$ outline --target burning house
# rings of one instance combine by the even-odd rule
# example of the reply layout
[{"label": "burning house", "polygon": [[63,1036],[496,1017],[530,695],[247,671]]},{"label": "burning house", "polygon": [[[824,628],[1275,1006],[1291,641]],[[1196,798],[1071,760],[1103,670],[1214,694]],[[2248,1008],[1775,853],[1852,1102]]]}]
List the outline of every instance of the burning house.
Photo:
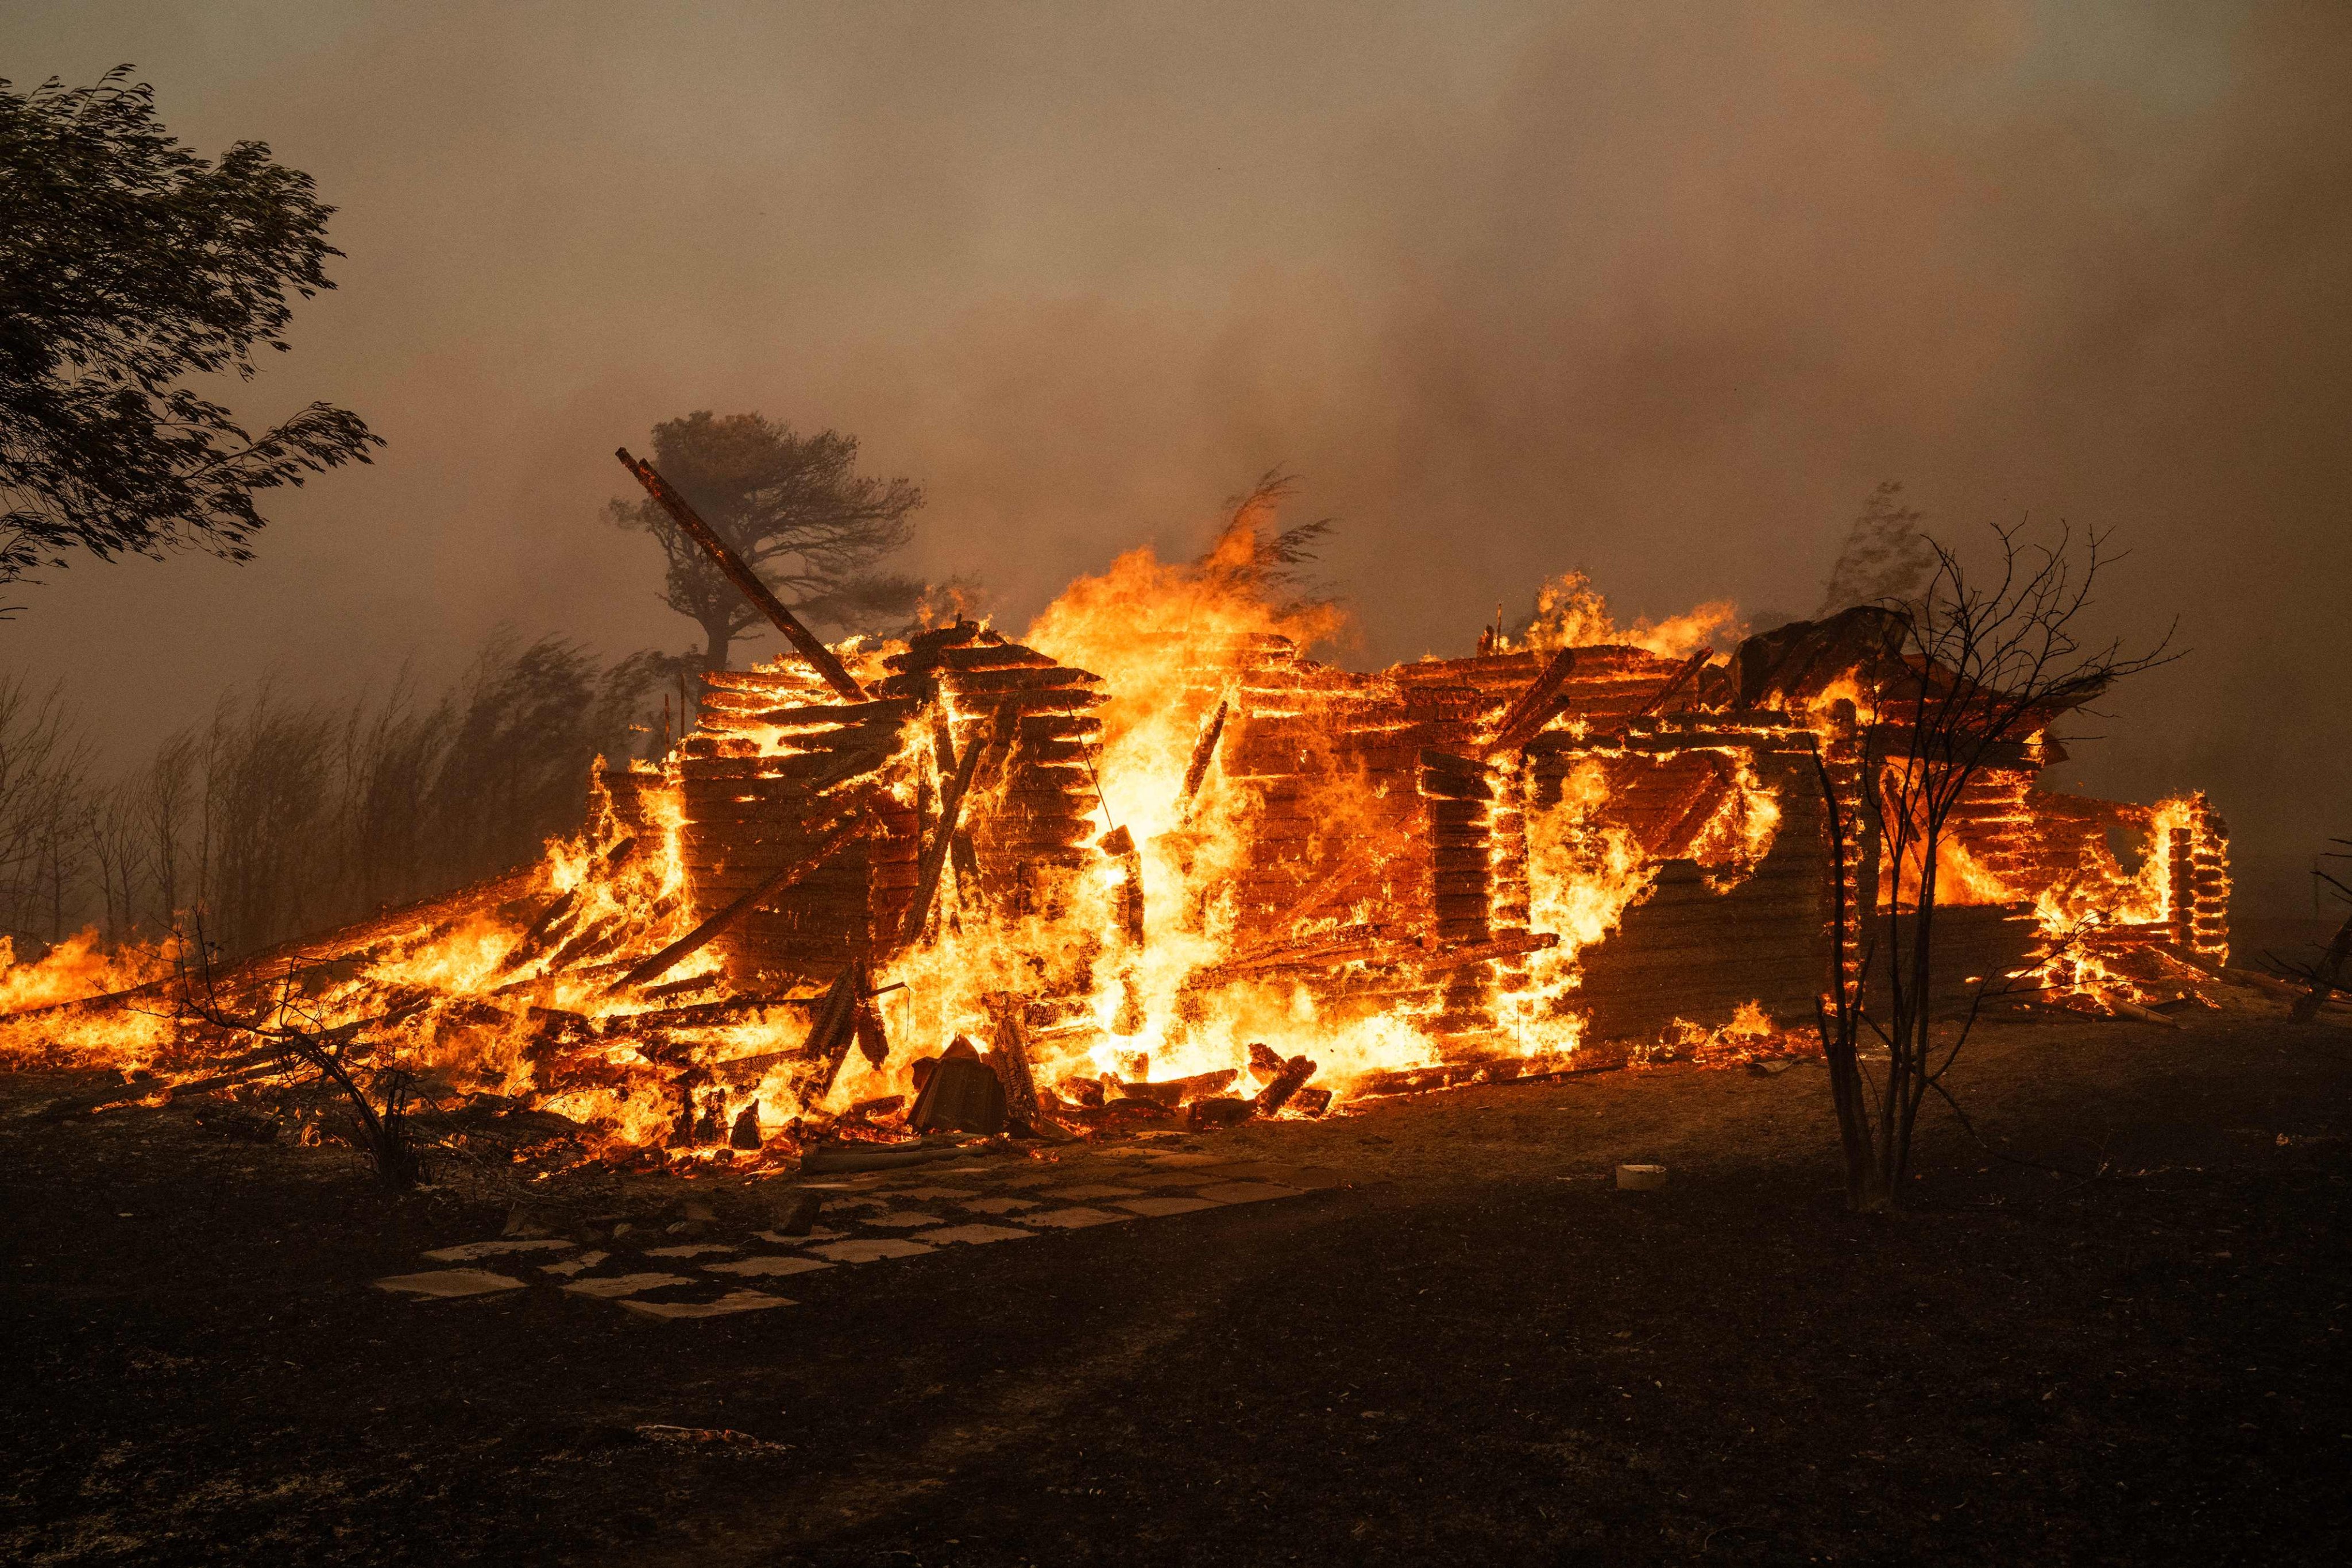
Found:
[{"label": "burning house", "polygon": [[[1475,656],[1351,672],[1307,657],[1323,612],[1276,608],[1216,562],[1171,568],[1141,551],[1067,592],[1019,641],[961,618],[900,642],[819,643],[737,564],[730,568],[794,645],[784,658],[704,679],[698,722],[665,760],[602,772],[583,831],[504,879],[201,976],[211,1007],[156,1006],[195,984],[185,965],[0,1020],[16,1046],[215,1083],[268,1065],[235,1026],[266,998],[452,1089],[511,1096],[572,1119],[599,1152],[648,1159],[782,1155],[822,1137],[890,1140],[931,1127],[1097,1131],[1315,1113],[1352,1098],[1686,1054],[1728,1058],[1801,1048],[1833,974],[1870,983],[1874,922],[1901,915],[1906,879],[1864,804],[1889,769],[1916,765],[1937,674],[1905,662],[1886,612],[1864,609],[1712,647],[1708,620],[1623,631],[1591,615],[1551,617],[1517,639],[1489,632]],[[2063,705],[2003,713],[1937,841],[1940,991],[2131,1008],[2210,971],[2225,949],[2226,833],[2201,796],[2139,807],[2043,790]],[[648,467],[630,465],[658,500],[692,519]],[[1886,668],[1918,679],[1906,709]]]}]

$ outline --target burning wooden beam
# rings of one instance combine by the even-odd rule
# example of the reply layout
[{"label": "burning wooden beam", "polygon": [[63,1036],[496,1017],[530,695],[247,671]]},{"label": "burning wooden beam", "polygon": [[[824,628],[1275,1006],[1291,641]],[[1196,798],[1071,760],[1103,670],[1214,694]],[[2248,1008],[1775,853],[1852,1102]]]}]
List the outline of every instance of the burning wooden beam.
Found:
[{"label": "burning wooden beam", "polygon": [[1185,771],[1177,798],[1179,819],[1189,815],[1192,803],[1199,791],[1215,757],[1217,745],[1226,721],[1230,699],[1221,698],[1196,742]]},{"label": "burning wooden beam", "polygon": [[648,462],[635,458],[625,447],[615,453],[621,462],[689,537],[711,555],[722,572],[773,624],[835,690],[853,703],[867,701],[867,694],[827,646],[808,630]]},{"label": "burning wooden beam", "polygon": [[1576,666],[1577,649],[1564,647],[1555,652],[1528,687],[1496,723],[1493,736],[1484,749],[1485,755],[1498,756],[1518,751],[1541,730],[1558,711],[1569,680]]},{"label": "burning wooden beam", "polygon": [[961,823],[961,810],[985,753],[1009,742],[1015,709],[1009,703],[999,709],[988,737],[971,736],[941,793],[938,820],[919,864],[915,897],[908,909],[899,938],[910,945],[919,939],[929,916],[940,879]]}]

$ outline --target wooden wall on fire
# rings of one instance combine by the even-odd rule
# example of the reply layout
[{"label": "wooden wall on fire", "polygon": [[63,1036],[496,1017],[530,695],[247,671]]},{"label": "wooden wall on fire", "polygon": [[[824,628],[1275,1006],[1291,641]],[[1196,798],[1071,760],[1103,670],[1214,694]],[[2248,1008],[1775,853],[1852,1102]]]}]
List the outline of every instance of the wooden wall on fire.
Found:
[{"label": "wooden wall on fire", "polygon": [[[1830,972],[1832,898],[1836,865],[1808,732],[1776,714],[1677,714],[1633,721],[1619,731],[1544,736],[1529,748],[1537,808],[1555,808],[1572,771],[1597,766],[1608,783],[1607,824],[1631,835],[1656,865],[1650,889],[1625,910],[1615,930],[1580,954],[1579,1003],[1590,1041],[1654,1039],[1679,1020],[1712,1027],[1728,1023],[1743,1003],[1756,1003],[1782,1028],[1805,1027]],[[1704,843],[1750,789],[1769,795],[1776,819],[1761,854],[1750,859],[1748,846]]]},{"label": "wooden wall on fire", "polygon": [[[856,952],[886,955],[898,944],[917,886],[919,857],[939,804],[931,784],[971,746],[992,747],[977,786],[992,802],[956,843],[955,879],[1018,912],[1054,902],[1087,856],[1094,800],[1084,752],[1097,736],[1098,679],[967,622],[922,636],[888,661],[869,701],[847,704],[798,667],[708,674],[697,729],[678,748],[686,870],[696,914],[707,915],[801,858],[841,811],[870,812],[877,826],[783,894],[737,920],[717,941],[732,971],[749,975],[830,979]],[[928,773],[907,756],[910,721],[922,711],[951,715],[938,731],[912,742],[936,745],[938,765]],[[881,776],[897,758],[904,777]]]}]

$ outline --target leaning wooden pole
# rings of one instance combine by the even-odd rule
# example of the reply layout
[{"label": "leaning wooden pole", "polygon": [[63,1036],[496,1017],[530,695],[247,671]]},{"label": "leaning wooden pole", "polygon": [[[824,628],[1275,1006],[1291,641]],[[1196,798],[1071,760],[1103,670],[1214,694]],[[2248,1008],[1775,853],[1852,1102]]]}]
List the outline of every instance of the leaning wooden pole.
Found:
[{"label": "leaning wooden pole", "polygon": [[1180,788],[1177,803],[1180,815],[1187,815],[1214,758],[1219,739],[1227,719],[1230,699],[1221,699],[1196,742]]},{"label": "leaning wooden pole", "polygon": [[930,842],[925,846],[919,862],[915,898],[908,907],[900,941],[908,945],[919,940],[928,920],[960,822],[962,805],[985,752],[1002,741],[1013,709],[1009,704],[999,710],[991,733],[971,735],[953,773],[942,789],[939,818]]},{"label": "leaning wooden pole", "polygon": [[1644,704],[1633,717],[1636,719],[1647,717],[1657,710],[1707,664],[1712,657],[1712,649],[1703,648],[1691,656],[1678,669]]},{"label": "leaning wooden pole", "polygon": [[615,453],[621,462],[685,532],[710,554],[724,574],[762,611],[835,691],[854,703],[868,700],[867,695],[836,656],[782,604],[749,567],[657,473],[650,463],[635,458],[625,447]]}]

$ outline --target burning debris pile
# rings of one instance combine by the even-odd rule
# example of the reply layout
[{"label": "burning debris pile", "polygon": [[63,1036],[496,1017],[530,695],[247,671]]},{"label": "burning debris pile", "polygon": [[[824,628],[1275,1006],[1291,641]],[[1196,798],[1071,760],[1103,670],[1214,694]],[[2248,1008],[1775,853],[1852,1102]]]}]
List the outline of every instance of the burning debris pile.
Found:
[{"label": "burning debris pile", "polygon": [[[330,935],[217,967],[189,943],[110,955],[70,943],[0,978],[0,1048],[15,1059],[121,1068],[120,1099],[228,1085],[278,1069],[287,1032],[430,1100],[475,1096],[568,1118],[577,1153],[640,1163],[796,1161],[819,1145],[901,1143],[938,1131],[1062,1138],[1318,1114],[1363,1097],[1685,1054],[1731,1059],[1795,1049],[1835,964],[1856,975],[1901,888],[1857,804],[1895,767],[1920,717],[1890,703],[1885,610],[1781,627],[1718,655],[1706,642],[1728,610],[1622,634],[1580,582],[1554,593],[1525,637],[1487,632],[1475,657],[1349,673],[1305,657],[1331,626],[1327,610],[1276,607],[1250,575],[1247,516],[1204,563],[1173,567],[1140,551],[1073,586],[1018,642],[966,619],[896,642],[820,643],[766,592],[649,469],[630,468],[765,610],[796,650],[770,666],[706,677],[698,725],[663,763],[601,772],[583,830],[507,877]],[[2063,752],[2038,710],[2003,730],[1941,837],[1936,868],[1952,992],[1989,976],[2042,1004],[2136,1011],[2214,973],[2225,950],[2226,837],[2201,796],[2147,808],[2049,793],[2034,781]]]}]

